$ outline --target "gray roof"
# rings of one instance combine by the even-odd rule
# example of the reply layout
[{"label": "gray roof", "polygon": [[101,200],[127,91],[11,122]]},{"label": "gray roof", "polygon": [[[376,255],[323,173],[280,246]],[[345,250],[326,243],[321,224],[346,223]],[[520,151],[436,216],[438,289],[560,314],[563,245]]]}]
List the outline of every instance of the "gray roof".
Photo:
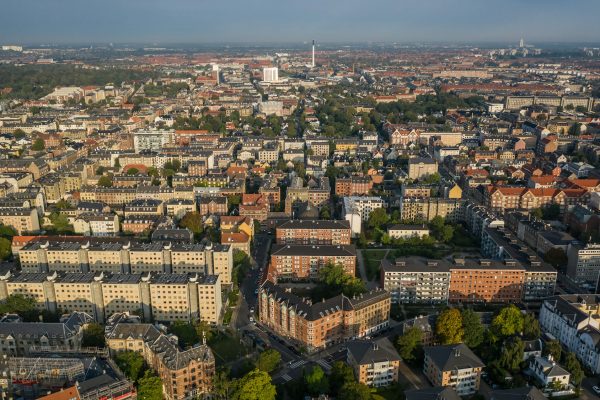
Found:
[{"label": "gray roof", "polygon": [[354,340],[347,343],[347,350],[358,364],[368,364],[386,361],[399,361],[400,357],[388,339],[386,338],[375,341]]},{"label": "gray roof", "polygon": [[352,245],[274,245],[272,248],[272,255],[281,256],[356,256],[356,248]]},{"label": "gray roof", "polygon": [[60,322],[56,323],[32,322],[0,322],[0,338],[11,336],[16,338],[21,336],[37,338],[44,337],[66,339],[76,335],[80,328],[84,325],[95,320],[89,315],[82,312],[74,312]]},{"label": "gray roof", "polygon": [[296,220],[292,220],[286,221],[279,225],[278,228],[283,229],[346,229],[350,229],[349,221],[345,220],[302,220],[298,219]]},{"label": "gray roof", "polygon": [[485,366],[481,360],[464,344],[460,344],[436,346],[425,347],[425,356],[430,358],[437,366],[440,370],[445,371],[456,369],[471,368],[481,368]]},{"label": "gray roof", "polygon": [[[541,391],[534,386],[524,387],[512,389],[502,390],[495,390],[491,392],[490,400],[548,400]],[[416,400],[414,399],[409,399],[407,395],[406,400]]]}]

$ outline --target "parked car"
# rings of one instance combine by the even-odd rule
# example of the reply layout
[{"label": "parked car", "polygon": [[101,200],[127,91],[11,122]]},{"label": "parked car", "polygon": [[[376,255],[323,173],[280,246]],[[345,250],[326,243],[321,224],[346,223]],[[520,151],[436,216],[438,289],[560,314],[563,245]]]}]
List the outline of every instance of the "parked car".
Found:
[{"label": "parked car", "polygon": [[600,395],[600,387],[598,386],[593,386],[592,388],[595,393],[599,395]]}]

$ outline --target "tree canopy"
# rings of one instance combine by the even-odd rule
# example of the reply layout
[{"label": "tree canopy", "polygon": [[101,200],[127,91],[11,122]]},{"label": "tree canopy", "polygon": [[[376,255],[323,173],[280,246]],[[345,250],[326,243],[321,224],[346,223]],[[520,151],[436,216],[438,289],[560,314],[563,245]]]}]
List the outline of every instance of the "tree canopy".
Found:
[{"label": "tree canopy", "polygon": [[138,380],[138,398],[146,400],[163,400],[162,383],[159,377],[154,374],[148,370],[145,373],[143,377]]},{"label": "tree canopy", "polygon": [[461,343],[463,340],[464,334],[462,318],[461,312],[455,308],[448,308],[440,313],[436,321],[435,332],[441,344],[444,345]]},{"label": "tree canopy", "polygon": [[83,332],[82,346],[87,347],[105,347],[105,341],[104,330],[103,326],[95,322],[90,322],[85,328]]},{"label": "tree canopy", "polygon": [[464,342],[468,347],[472,348],[476,348],[483,342],[484,338],[485,329],[479,317],[472,309],[466,309],[461,312],[464,334]]},{"label": "tree canopy", "polygon": [[279,365],[281,361],[281,354],[277,350],[273,349],[268,349],[261,353],[258,360],[257,364],[257,368],[262,371],[269,373],[275,370]]},{"label": "tree canopy", "polygon": [[118,366],[129,379],[133,382],[137,382],[140,377],[142,377],[145,367],[145,363],[143,357],[140,353],[133,351],[123,351],[125,352],[120,352],[115,356],[115,360]]},{"label": "tree canopy", "polygon": [[516,306],[512,304],[501,309],[499,313],[492,319],[491,330],[498,338],[504,338],[523,332],[523,324],[524,318],[522,313]]},{"label": "tree canopy", "polygon": [[306,385],[307,391],[314,396],[318,396],[320,394],[329,392],[329,383],[328,379],[323,370],[320,366],[316,365],[304,375],[304,381]]},{"label": "tree canopy", "polygon": [[276,395],[276,388],[272,383],[271,378],[267,372],[256,369],[247,374],[243,377],[235,382],[233,393],[231,397],[234,400],[274,400]]},{"label": "tree canopy", "polygon": [[396,344],[399,354],[403,360],[409,363],[420,359],[422,355],[422,342],[423,332],[417,327],[414,326],[406,330],[403,334],[399,336]]}]

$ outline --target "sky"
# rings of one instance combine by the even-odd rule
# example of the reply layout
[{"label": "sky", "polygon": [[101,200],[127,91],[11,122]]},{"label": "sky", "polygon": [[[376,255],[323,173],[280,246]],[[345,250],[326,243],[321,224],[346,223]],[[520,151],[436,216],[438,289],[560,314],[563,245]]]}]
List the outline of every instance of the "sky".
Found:
[{"label": "sky", "polygon": [[0,0],[0,44],[81,43],[188,43],[193,44],[234,42],[257,43],[300,43],[314,39],[320,42],[497,42],[516,43],[522,35],[528,43],[553,42],[577,42],[600,43],[600,0],[211,0]]}]

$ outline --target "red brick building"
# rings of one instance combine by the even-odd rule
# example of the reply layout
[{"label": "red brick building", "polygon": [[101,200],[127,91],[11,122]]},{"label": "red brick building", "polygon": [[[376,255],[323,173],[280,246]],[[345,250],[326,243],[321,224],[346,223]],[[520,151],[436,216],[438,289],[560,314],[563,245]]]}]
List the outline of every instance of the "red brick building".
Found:
[{"label": "red brick building", "polygon": [[349,221],[343,220],[291,220],[283,223],[276,228],[276,244],[322,245],[349,245],[351,241],[351,231]]}]

